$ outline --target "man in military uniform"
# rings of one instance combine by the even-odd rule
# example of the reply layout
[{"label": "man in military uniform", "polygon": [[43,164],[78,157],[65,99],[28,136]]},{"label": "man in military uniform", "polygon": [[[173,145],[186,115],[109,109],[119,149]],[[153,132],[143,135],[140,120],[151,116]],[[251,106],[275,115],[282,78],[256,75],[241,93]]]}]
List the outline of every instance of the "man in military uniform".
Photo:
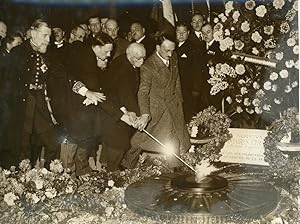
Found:
[{"label": "man in military uniform", "polygon": [[[48,169],[51,161],[57,158],[60,147],[57,136],[55,126],[58,122],[54,115],[55,109],[51,105],[59,106],[64,100],[64,95],[57,94],[61,85],[55,85],[61,83],[66,76],[63,72],[63,68],[46,54],[48,45],[50,41],[51,30],[45,21],[37,20],[32,24],[31,31],[31,38],[22,45],[11,52],[6,77],[7,87],[10,92],[10,104],[11,114],[9,122],[9,126],[7,132],[7,147],[16,151],[20,160],[30,158],[32,165],[34,165],[40,153],[42,145],[45,147],[45,165]],[[60,103],[55,100],[61,100]],[[55,86],[55,91],[52,89]]]}]

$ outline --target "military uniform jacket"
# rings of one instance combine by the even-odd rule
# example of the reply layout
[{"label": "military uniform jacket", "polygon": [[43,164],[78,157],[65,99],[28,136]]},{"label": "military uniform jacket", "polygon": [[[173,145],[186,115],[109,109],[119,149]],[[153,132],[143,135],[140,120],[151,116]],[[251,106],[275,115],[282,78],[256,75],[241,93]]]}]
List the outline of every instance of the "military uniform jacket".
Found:
[{"label": "military uniform jacket", "polygon": [[[31,133],[34,127],[36,133],[41,133],[53,128],[55,122],[54,122],[53,118],[59,123],[65,112],[61,106],[62,102],[66,103],[65,96],[62,91],[67,88],[66,75],[62,65],[56,62],[46,54],[41,54],[33,50],[28,40],[13,50],[8,57],[8,63],[5,76],[5,86],[9,103],[8,107],[11,112],[9,123],[9,129],[6,136],[11,145],[22,142],[22,134],[24,131]],[[33,128],[33,123],[36,110],[39,110],[40,114],[39,119],[35,121],[35,125]],[[49,110],[46,99],[50,102],[51,109]],[[60,107],[60,111],[56,109]]]}]

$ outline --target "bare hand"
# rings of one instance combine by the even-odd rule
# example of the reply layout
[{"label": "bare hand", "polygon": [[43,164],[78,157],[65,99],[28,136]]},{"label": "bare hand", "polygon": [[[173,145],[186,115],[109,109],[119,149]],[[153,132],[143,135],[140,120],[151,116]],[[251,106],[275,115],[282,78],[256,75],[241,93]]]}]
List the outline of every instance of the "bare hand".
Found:
[{"label": "bare hand", "polygon": [[142,115],[138,118],[134,124],[134,128],[135,126],[138,130],[142,131],[147,125],[150,120],[150,116],[148,114],[144,114]]},{"label": "bare hand", "polygon": [[106,101],[106,97],[103,93],[99,92],[95,92],[88,90],[86,93],[86,97],[90,100],[91,100],[93,104],[97,105],[99,101],[100,103],[103,102],[105,99]]}]

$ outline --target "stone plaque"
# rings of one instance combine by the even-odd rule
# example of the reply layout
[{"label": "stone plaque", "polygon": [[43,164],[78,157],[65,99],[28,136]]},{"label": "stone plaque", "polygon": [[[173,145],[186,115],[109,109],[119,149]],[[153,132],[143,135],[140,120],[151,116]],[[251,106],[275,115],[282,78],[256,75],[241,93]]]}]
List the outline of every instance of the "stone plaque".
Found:
[{"label": "stone plaque", "polygon": [[267,130],[234,128],[230,128],[229,130],[233,137],[226,143],[221,151],[222,156],[220,159],[222,162],[237,163],[260,165],[268,166],[268,163],[264,161],[264,148],[263,143],[265,138],[267,134]]}]

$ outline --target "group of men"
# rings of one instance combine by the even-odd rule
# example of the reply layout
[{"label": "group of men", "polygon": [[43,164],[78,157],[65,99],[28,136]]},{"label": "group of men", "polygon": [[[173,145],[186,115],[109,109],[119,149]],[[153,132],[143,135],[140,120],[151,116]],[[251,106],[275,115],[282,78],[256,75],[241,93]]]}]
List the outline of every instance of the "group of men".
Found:
[{"label": "group of men", "polygon": [[[190,146],[189,136],[186,125],[194,114],[212,104],[217,107],[222,103],[217,100],[213,103],[209,93],[207,64],[214,60],[220,60],[221,56],[217,43],[213,39],[213,30],[211,24],[205,24],[202,14],[194,14],[190,25],[183,23],[177,23],[175,33],[160,32],[155,36],[151,36],[147,33],[144,25],[139,22],[132,23],[126,39],[118,35],[119,27],[117,21],[111,18],[103,20],[97,17],[91,17],[86,24],[82,23],[72,29],[68,35],[61,27],[50,28],[46,21],[36,20],[26,34],[26,41],[1,41],[1,47],[6,54],[1,54],[1,95],[1,158],[1,166],[16,165],[21,159],[30,158],[33,166],[40,154],[43,146],[45,150],[45,166],[48,167],[52,159],[59,158],[62,140],[68,140],[69,151],[63,159],[64,165],[74,171],[77,176],[91,172],[87,159],[98,149],[98,145],[102,144],[101,160],[106,164],[108,170],[113,171],[124,168],[134,167],[140,154],[145,153],[153,157],[162,152],[161,146],[144,133],[144,129],[165,144],[171,144],[175,153],[187,151]],[[170,167],[178,167],[178,161],[171,156],[168,160]],[[0,33],[3,38],[3,31],[5,22],[0,22]],[[8,43],[17,42],[11,52]]]}]

